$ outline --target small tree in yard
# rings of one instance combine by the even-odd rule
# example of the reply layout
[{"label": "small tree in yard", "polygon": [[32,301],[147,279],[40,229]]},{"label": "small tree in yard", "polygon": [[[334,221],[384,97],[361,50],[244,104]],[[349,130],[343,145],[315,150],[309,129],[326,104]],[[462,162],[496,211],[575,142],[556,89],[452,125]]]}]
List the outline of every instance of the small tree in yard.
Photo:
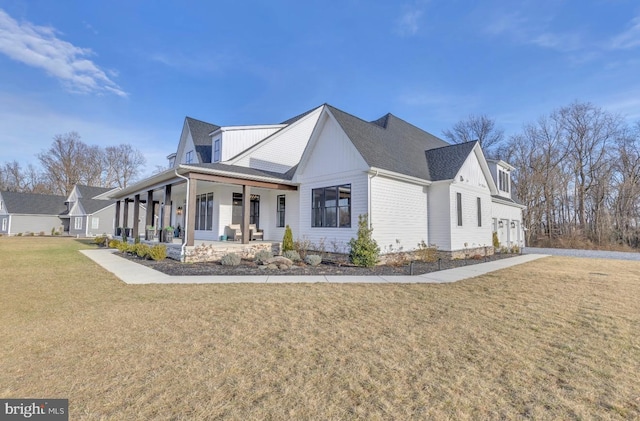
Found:
[{"label": "small tree in yard", "polygon": [[283,237],[282,246],[282,252],[295,250],[292,232],[291,228],[287,225],[286,224],[285,232]]},{"label": "small tree in yard", "polygon": [[357,239],[352,238],[349,242],[350,250],[349,257],[351,262],[357,266],[372,267],[377,263],[380,252],[380,249],[377,243],[372,237],[373,228],[368,226],[368,214],[358,215],[358,226]]}]

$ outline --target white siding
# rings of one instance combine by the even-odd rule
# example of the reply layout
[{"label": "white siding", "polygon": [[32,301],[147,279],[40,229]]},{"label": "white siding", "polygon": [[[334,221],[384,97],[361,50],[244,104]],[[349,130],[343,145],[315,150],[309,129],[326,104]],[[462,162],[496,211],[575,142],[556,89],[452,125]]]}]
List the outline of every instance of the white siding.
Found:
[{"label": "white siding", "polygon": [[[492,215],[496,222],[496,229],[501,246],[511,246],[513,245],[524,246],[524,234],[522,231],[522,211],[519,207],[493,202],[491,203]],[[498,226],[499,221],[503,221],[503,227]],[[510,225],[513,220],[515,226],[513,229]]]},{"label": "white siding", "polygon": [[221,144],[221,161],[226,161],[234,157],[282,128],[279,125],[274,127],[246,128],[235,130],[223,130]]},{"label": "white siding", "polygon": [[[391,245],[395,251],[402,246],[405,251],[414,250],[421,241],[428,242],[427,187],[400,181],[381,176],[371,178],[371,220],[374,231],[373,235],[383,252]],[[399,245],[395,241],[399,239]]]},{"label": "white siding", "polygon": [[270,190],[261,195],[260,226],[264,231],[264,239],[281,242],[284,235],[285,228],[276,226],[276,215],[277,196],[281,195],[285,195],[285,225],[289,225],[292,231],[294,238],[299,234],[299,193],[296,191],[286,191]]},{"label": "white siding", "polygon": [[[451,185],[450,192],[451,242],[451,250],[458,250],[492,245],[491,208],[491,197],[488,184],[475,153],[471,153],[465,162]],[[462,226],[458,226],[456,193],[462,193]],[[477,198],[481,198],[482,226],[478,227]]]},{"label": "white siding", "polygon": [[193,142],[192,137],[190,132],[188,132],[183,144],[181,145],[182,149],[179,154],[176,158],[176,164],[186,164],[186,156],[188,152],[193,151],[192,154],[193,158],[191,164],[195,164],[199,163],[199,159],[195,149],[195,146]]},{"label": "white siding", "polygon": [[[299,195],[299,231],[293,233],[294,239],[307,239],[316,244],[323,240],[328,251],[332,250],[332,243],[342,248],[346,247],[350,239],[356,237],[357,231],[358,215],[368,213],[368,166],[336,121],[328,113],[323,113],[317,126],[312,140],[305,151],[296,177],[297,181],[301,183]],[[311,227],[312,203],[312,189],[316,188],[336,186],[336,185],[351,184],[351,228]]]},{"label": "white siding", "polygon": [[433,183],[428,189],[428,213],[429,219],[428,221],[429,245],[435,245],[441,250],[451,250],[451,226],[452,222],[450,208],[450,182]]},{"label": "white siding", "polygon": [[[316,244],[324,240],[327,251],[332,251],[333,243],[345,251],[349,240],[357,236],[358,222],[358,215],[367,214],[368,210],[367,190],[368,186],[368,174],[359,170],[350,172],[343,172],[337,176],[331,176],[317,177],[304,183],[300,189],[299,215],[300,227],[298,232],[293,232],[294,239],[307,239]],[[311,227],[312,205],[312,189],[339,185],[351,183],[351,228],[325,227]]]},{"label": "white siding", "polygon": [[286,172],[300,161],[302,155],[307,145],[322,109],[321,107],[307,116],[287,127],[250,153],[243,157],[233,163],[237,165],[270,171],[281,172]]}]

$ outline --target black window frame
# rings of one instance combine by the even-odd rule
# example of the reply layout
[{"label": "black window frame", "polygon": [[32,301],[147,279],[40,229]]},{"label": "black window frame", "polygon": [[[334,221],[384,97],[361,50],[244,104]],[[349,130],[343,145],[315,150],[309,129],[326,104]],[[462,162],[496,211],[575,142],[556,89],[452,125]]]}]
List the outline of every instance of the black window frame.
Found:
[{"label": "black window frame", "polygon": [[219,139],[214,140],[213,155],[213,162],[220,162],[221,158],[221,139],[217,138]]},{"label": "black window frame", "polygon": [[477,213],[478,223],[478,227],[482,227],[482,201],[480,197],[477,197]]},{"label": "black window frame", "polygon": [[188,164],[193,163],[194,152],[192,149],[185,154],[185,163]]},{"label": "black window frame", "polygon": [[276,227],[285,227],[286,200],[286,195],[278,195],[276,205]]},{"label": "black window frame", "polygon": [[312,189],[311,196],[311,227],[318,228],[351,228],[351,213],[352,191],[350,183],[338,185]]},{"label": "black window frame", "polygon": [[457,226],[463,226],[462,213],[462,197],[461,193],[456,193],[456,198],[457,218]]},{"label": "black window frame", "polygon": [[194,229],[200,231],[213,231],[213,221],[214,203],[213,205],[214,196],[214,192],[210,192],[197,195],[196,196],[195,214]]}]

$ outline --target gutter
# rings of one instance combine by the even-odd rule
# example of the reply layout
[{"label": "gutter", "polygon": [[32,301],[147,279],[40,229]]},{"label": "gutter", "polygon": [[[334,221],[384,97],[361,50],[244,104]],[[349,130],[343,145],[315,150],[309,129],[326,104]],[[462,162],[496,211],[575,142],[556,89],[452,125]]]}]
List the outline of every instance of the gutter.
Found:
[{"label": "gutter", "polygon": [[372,225],[372,214],[371,216],[372,210],[372,182],[371,184],[372,179],[378,176],[379,172],[378,170],[375,170],[375,174],[371,174],[371,175],[368,179],[368,228],[371,229]]},{"label": "gutter", "polygon": [[190,179],[179,174],[178,175],[177,168],[175,170],[175,175],[180,178],[185,179],[187,184],[186,191],[186,196],[185,194],[186,199],[184,213],[185,216],[184,221],[185,226],[184,231],[184,235],[183,242],[181,248],[181,261],[184,263],[186,257],[185,252],[188,236],[187,238],[188,232],[188,227],[189,219],[188,221],[189,211],[188,207],[189,205],[189,197],[190,183]]}]

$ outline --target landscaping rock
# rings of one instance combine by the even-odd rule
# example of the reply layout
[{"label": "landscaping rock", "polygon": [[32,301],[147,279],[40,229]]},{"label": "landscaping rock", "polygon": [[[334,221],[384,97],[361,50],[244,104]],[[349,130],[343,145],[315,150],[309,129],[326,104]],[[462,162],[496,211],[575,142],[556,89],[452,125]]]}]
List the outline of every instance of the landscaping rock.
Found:
[{"label": "landscaping rock", "polygon": [[293,262],[289,259],[282,256],[276,256],[274,257],[269,259],[265,261],[265,264],[270,265],[268,264],[285,265],[289,267],[293,265]]},{"label": "landscaping rock", "polygon": [[277,270],[278,268],[278,266],[276,264],[272,263],[267,265],[266,264],[266,268],[272,270]]}]

